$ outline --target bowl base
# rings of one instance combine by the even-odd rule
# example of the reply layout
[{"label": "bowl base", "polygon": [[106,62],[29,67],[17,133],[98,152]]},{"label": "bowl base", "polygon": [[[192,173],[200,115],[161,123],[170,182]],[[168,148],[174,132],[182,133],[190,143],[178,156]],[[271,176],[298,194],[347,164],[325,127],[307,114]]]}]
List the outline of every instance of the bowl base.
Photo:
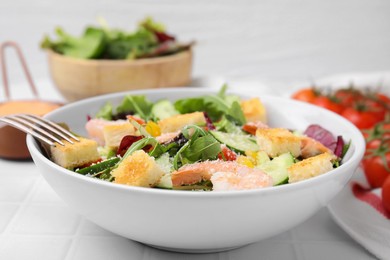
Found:
[{"label": "bowl base", "polygon": [[214,253],[232,250],[247,246],[248,245],[243,245],[228,247],[223,248],[203,249],[192,249],[180,248],[166,247],[158,246],[150,244],[145,244],[145,245],[161,250],[175,252],[182,253],[201,254]]}]

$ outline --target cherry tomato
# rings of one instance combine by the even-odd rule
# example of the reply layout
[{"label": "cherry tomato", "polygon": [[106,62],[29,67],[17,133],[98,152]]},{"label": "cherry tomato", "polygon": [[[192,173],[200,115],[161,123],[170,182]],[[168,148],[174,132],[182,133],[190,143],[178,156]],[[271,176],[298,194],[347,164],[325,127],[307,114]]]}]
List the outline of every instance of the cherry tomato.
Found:
[{"label": "cherry tomato", "polygon": [[390,176],[388,176],[384,182],[382,186],[382,193],[381,191],[383,205],[385,209],[389,212],[390,212]]},{"label": "cherry tomato", "polygon": [[376,149],[380,146],[381,142],[381,140],[379,139],[374,139],[366,143],[366,154],[369,154],[370,152],[370,150]]},{"label": "cherry tomato", "polygon": [[317,96],[317,95],[316,91],[312,88],[306,88],[298,91],[292,95],[292,98],[298,100],[310,103],[312,103]]},{"label": "cherry tomato", "polygon": [[387,177],[390,176],[390,142],[385,141],[380,144],[378,148],[373,151],[369,151],[365,156],[362,161],[365,174],[366,178],[368,182],[372,188],[377,188],[381,187]]},{"label": "cherry tomato", "polygon": [[390,109],[390,97],[389,97],[384,94],[380,93],[369,93],[368,96],[370,99],[375,101],[383,107],[387,109],[387,110]]},{"label": "cherry tomato", "polygon": [[221,160],[228,161],[234,161],[238,158],[237,157],[236,153],[232,151],[232,150],[227,147],[223,145],[221,148],[222,148],[222,152],[218,154],[218,158]]},{"label": "cherry tomato", "polygon": [[376,149],[379,147],[381,143],[387,141],[385,140],[390,141],[390,123],[382,122],[380,122],[373,127],[369,129],[362,130],[362,133],[365,139],[366,143],[366,154],[370,153],[371,151]]},{"label": "cherry tomato", "polygon": [[325,108],[334,112],[338,114],[341,114],[344,109],[344,106],[340,103],[336,101],[334,101],[330,98],[326,96],[319,96],[312,101],[312,104]]},{"label": "cherry tomato", "polygon": [[340,89],[336,91],[334,95],[344,106],[345,107],[349,107],[353,106],[354,103],[362,99],[363,98],[363,94],[358,90],[351,88],[348,88],[344,89]]},{"label": "cherry tomato", "polygon": [[379,102],[375,100],[370,99],[366,99],[357,103],[357,106],[360,106],[361,109],[367,111],[371,112],[374,117],[379,121],[383,121],[385,119],[385,115],[387,110],[384,105],[383,105]]},{"label": "cherry tomato", "polygon": [[374,126],[379,121],[372,112],[366,111],[359,111],[358,109],[351,107],[344,109],[344,111],[340,114],[360,129],[368,129]]}]

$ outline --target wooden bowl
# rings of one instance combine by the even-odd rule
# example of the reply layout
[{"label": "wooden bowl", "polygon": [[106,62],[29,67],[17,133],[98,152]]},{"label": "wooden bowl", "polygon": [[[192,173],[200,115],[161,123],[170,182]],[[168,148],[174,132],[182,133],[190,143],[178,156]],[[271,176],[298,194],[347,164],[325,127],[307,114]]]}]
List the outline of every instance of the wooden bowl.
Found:
[{"label": "wooden bowl", "polygon": [[191,79],[192,59],[192,51],[188,50],[167,56],[152,58],[133,60],[86,60],[67,57],[52,51],[48,52],[49,65],[52,79],[63,96],[69,101],[73,101],[89,97],[108,93],[139,89],[144,89],[183,86],[190,84]]}]

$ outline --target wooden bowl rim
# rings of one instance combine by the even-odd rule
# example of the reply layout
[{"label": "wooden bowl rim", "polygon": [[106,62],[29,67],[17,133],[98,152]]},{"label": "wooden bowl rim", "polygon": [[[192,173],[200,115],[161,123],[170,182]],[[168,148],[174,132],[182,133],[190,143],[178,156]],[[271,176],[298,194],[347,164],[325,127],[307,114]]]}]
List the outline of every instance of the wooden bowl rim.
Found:
[{"label": "wooden bowl rim", "polygon": [[87,59],[76,58],[67,56],[57,53],[52,50],[47,50],[49,58],[53,58],[65,62],[89,66],[94,66],[105,65],[103,66],[112,65],[116,66],[135,65],[145,65],[152,64],[167,63],[175,61],[184,59],[191,58],[192,54],[192,47],[187,50],[181,51],[177,53],[170,55],[158,57],[150,58],[145,58],[133,60],[115,60],[103,59],[99,60]]}]

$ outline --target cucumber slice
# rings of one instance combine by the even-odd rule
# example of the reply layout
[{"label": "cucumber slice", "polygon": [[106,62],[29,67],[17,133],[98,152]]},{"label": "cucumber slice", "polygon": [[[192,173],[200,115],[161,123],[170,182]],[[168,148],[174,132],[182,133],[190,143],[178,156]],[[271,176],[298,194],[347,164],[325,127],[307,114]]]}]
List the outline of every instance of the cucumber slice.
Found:
[{"label": "cucumber slice", "polygon": [[270,158],[269,157],[265,151],[258,151],[256,158],[256,163],[257,165],[261,165],[265,163],[270,162]]},{"label": "cucumber slice", "polygon": [[279,156],[268,162],[266,162],[258,166],[260,169],[273,178],[273,180],[274,186],[286,183],[288,182],[288,173],[287,168],[291,166],[294,162],[294,158],[291,153],[286,153]]},{"label": "cucumber slice", "polygon": [[171,162],[170,161],[169,154],[167,153],[165,153],[155,160],[156,163],[164,173],[159,182],[160,183],[157,183],[156,187],[161,188],[168,189],[172,189],[172,187],[171,172],[173,167]]},{"label": "cucumber slice", "polygon": [[179,112],[178,112],[170,101],[163,99],[165,100],[161,100],[154,104],[151,111],[153,115],[157,118],[161,120],[179,114]]},{"label": "cucumber slice", "polygon": [[250,136],[231,133],[226,133],[218,131],[210,131],[211,134],[220,142],[227,145],[228,147],[233,149],[241,153],[245,153],[245,151],[258,151],[259,149],[258,145],[256,144]]},{"label": "cucumber slice", "polygon": [[166,174],[162,176],[159,182],[156,186],[156,187],[164,189],[172,189],[173,187],[172,181],[171,178],[171,174]]}]

